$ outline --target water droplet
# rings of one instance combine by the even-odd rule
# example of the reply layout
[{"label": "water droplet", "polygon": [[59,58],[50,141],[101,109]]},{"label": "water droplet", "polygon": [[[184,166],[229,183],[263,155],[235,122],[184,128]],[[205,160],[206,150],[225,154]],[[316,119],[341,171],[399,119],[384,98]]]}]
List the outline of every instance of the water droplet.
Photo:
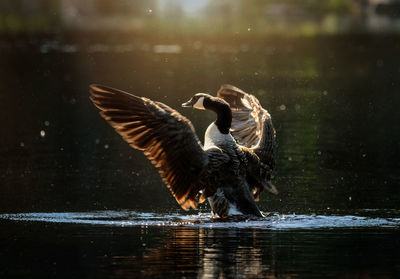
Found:
[{"label": "water droplet", "polygon": [[108,149],[109,147],[108,143],[107,145],[106,143],[104,146],[105,149]]},{"label": "water droplet", "polygon": [[44,125],[48,127],[50,124],[50,122],[46,120],[45,122],[44,120]]},{"label": "water droplet", "polygon": [[24,142],[21,142],[20,145],[20,147],[24,147],[25,146]]},{"label": "water droplet", "polygon": [[317,154],[320,155],[323,153],[320,151],[318,151]]},{"label": "water droplet", "polygon": [[99,144],[100,142],[101,141],[97,138],[95,141],[95,144]]},{"label": "water droplet", "polygon": [[44,138],[46,134],[44,130],[42,130],[40,131],[40,135],[43,139]]},{"label": "water droplet", "polygon": [[352,199],[352,197],[350,195],[348,199],[349,199],[350,202]]},{"label": "water droplet", "polygon": [[151,9],[149,9],[148,12],[151,13],[154,11]]},{"label": "water droplet", "polygon": [[328,92],[326,90],[322,92],[324,94],[322,95],[326,95],[324,96],[328,95]]},{"label": "water droplet", "polygon": [[367,155],[368,154],[362,154],[362,156],[364,159]]},{"label": "water droplet", "polygon": [[286,110],[286,106],[283,104],[281,105],[280,105],[279,109],[283,111]]},{"label": "water droplet", "polygon": [[251,30],[250,26],[247,30],[247,31],[251,31]]}]

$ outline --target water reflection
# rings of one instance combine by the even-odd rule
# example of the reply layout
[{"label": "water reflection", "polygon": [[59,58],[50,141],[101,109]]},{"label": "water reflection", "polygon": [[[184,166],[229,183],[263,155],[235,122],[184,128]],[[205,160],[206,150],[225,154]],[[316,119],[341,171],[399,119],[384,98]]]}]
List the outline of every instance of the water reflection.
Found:
[{"label": "water reflection", "polygon": [[[170,215],[150,213],[112,211],[108,212],[3,214],[0,217],[0,244],[2,248],[0,255],[0,277],[5,278],[14,278],[22,274],[26,277],[46,277],[69,278],[76,277],[78,273],[80,278],[151,278],[155,277],[218,278],[276,278],[311,277],[322,278],[394,278],[400,270],[398,259],[400,218],[386,218],[347,216],[288,216],[281,220],[276,217],[275,230],[272,218],[257,224],[245,221],[237,222],[225,222],[209,220],[210,215],[196,216],[174,214]],[[375,210],[367,210],[362,213],[381,216],[386,214]],[[390,216],[400,216],[398,211],[385,212]],[[289,225],[280,228],[279,223]],[[318,226],[323,223],[325,227]]]},{"label": "water reflection", "polygon": [[[242,231],[236,230],[182,229],[171,231],[167,242],[157,248],[148,249],[142,260],[146,263],[147,268],[143,269],[143,273],[147,276],[153,276],[159,274],[160,270],[155,270],[151,263],[163,263],[160,268],[163,274],[172,268],[183,273],[181,275],[197,274],[197,278],[230,278],[238,276],[244,278],[263,278],[270,274],[274,275],[273,264],[273,251],[269,250],[261,249],[256,230],[250,230]],[[112,259],[118,264],[128,259]]]},{"label": "water reflection", "polygon": [[[396,233],[384,233],[380,235],[352,232],[351,234],[340,232],[299,232],[292,234],[285,232],[274,233],[252,229],[244,230],[236,229],[226,230],[199,228],[178,228],[163,230],[164,238],[155,245],[151,245],[138,255],[132,251],[123,255],[119,254],[110,258],[103,267],[103,272],[111,273],[120,278],[126,278],[137,272],[136,267],[140,266],[140,277],[169,276],[207,278],[291,278],[296,277],[357,278],[361,275],[365,278],[389,278],[394,275],[399,267],[391,257],[396,253],[394,249],[387,247],[380,249],[373,241],[383,244],[389,243],[395,239]],[[141,239],[145,239],[153,232],[149,229],[142,229]],[[371,250],[380,255],[385,255],[385,259],[379,260],[371,254]]]}]

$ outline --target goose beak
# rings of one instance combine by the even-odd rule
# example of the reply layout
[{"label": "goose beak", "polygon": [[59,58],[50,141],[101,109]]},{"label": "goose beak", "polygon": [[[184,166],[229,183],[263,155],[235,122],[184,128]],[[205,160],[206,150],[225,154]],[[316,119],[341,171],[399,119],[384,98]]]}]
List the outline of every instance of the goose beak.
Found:
[{"label": "goose beak", "polygon": [[182,104],[182,107],[193,107],[192,99]]},{"label": "goose beak", "polygon": [[280,193],[279,192],[273,184],[269,181],[266,181],[268,182],[262,183],[262,184],[265,190],[266,190],[276,195]]},{"label": "goose beak", "polygon": [[191,100],[187,101],[187,102],[182,104],[182,107],[187,108],[189,108],[193,106],[192,101],[193,100]]}]

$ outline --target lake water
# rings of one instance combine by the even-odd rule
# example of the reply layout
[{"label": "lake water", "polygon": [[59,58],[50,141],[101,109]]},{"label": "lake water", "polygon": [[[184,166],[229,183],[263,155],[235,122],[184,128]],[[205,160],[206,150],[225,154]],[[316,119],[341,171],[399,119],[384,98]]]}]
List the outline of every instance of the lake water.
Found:
[{"label": "lake water", "polygon": [[[300,39],[171,40],[159,41],[143,38],[126,38],[124,34],[103,38],[77,35],[66,37],[2,37],[0,45],[0,116],[3,120],[0,139],[0,278],[134,278],[138,277],[263,278],[395,278],[400,272],[400,162],[400,113],[398,107],[400,103],[400,39],[388,36],[326,37]],[[178,110],[192,121],[200,138],[214,117],[212,113],[184,109],[179,106],[197,92],[215,93],[222,83],[231,83],[258,97],[271,114],[277,131],[277,167],[273,181],[281,193],[276,196],[264,193],[258,205],[267,217],[261,220],[212,219],[208,205],[201,205],[199,211],[184,212],[176,203],[154,169],[141,152],[132,150],[98,114],[88,98],[89,83],[103,83],[163,102]]]},{"label": "lake water", "polygon": [[[365,217],[357,216],[287,215],[275,213],[263,220],[212,220],[209,213],[192,215],[144,213],[132,211],[96,211],[98,212],[1,214],[0,221],[7,230],[1,230],[2,250],[0,257],[2,278],[28,277],[85,278],[189,277],[218,278],[395,278],[400,270],[400,265],[398,253],[400,246],[400,218]],[[370,214],[367,210],[364,214]]]}]

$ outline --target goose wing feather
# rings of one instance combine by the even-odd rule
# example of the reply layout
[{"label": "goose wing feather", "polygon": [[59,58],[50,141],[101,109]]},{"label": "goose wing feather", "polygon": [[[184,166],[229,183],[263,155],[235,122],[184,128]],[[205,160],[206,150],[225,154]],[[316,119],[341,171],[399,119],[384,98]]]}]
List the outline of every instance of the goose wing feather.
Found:
[{"label": "goose wing feather", "polygon": [[217,96],[227,101],[230,105],[232,112],[232,121],[231,134],[240,145],[247,159],[247,179],[255,200],[257,201],[261,192],[265,189],[271,189],[271,184],[276,194],[276,188],[270,183],[272,170],[275,168],[275,130],[273,126],[271,117],[267,110],[263,108],[257,98],[232,85],[224,84],[218,91]]},{"label": "goose wing feather", "polygon": [[133,148],[142,150],[158,170],[162,178],[178,203],[186,210],[191,207],[196,208],[198,191],[196,183],[208,162],[208,157],[195,133],[191,122],[177,111],[162,103],[145,98],[136,96],[123,91],[101,85],[90,85],[91,99],[95,106],[101,110],[100,114]]},{"label": "goose wing feather", "polygon": [[251,95],[236,87],[228,84],[223,84],[216,95],[229,103],[232,111],[232,119],[231,134],[239,144],[252,150],[260,159],[263,163],[268,164],[271,169],[273,169],[275,165],[274,153],[275,151],[275,130],[273,126],[271,117],[267,110],[263,108],[258,100],[255,96]]}]

